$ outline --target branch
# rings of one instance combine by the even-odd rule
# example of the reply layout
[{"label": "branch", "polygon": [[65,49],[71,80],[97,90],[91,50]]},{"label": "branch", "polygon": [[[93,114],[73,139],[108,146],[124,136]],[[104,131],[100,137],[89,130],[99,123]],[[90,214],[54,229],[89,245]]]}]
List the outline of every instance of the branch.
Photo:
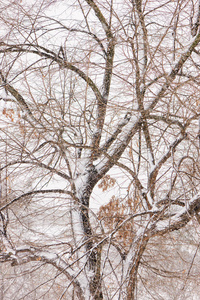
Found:
[{"label": "branch", "polygon": [[105,32],[107,38],[108,44],[106,52],[106,59],[104,76],[103,83],[102,99],[98,102],[97,121],[97,129],[92,142],[94,152],[92,156],[92,157],[96,158],[97,154],[96,148],[98,150],[101,137],[102,130],[104,123],[106,111],[107,102],[109,94],[111,82],[113,65],[114,53],[115,45],[115,41],[114,37],[112,33],[111,27],[106,20],[104,16],[99,8],[94,2],[93,0],[85,0],[90,7],[92,8],[101,24],[103,29]]},{"label": "branch", "polygon": [[147,221],[145,227],[145,223],[143,229],[139,231],[134,238],[131,246],[125,260],[124,269],[124,279],[125,279],[136,262],[140,258],[139,254],[138,249],[145,247],[149,239],[157,235],[163,235],[168,232],[178,230],[186,225],[196,213],[198,211],[200,204],[200,193],[197,193],[187,204],[187,208],[185,205],[179,212],[165,220],[155,220],[155,216],[163,215],[163,208],[160,211],[152,209],[151,214],[152,218]]},{"label": "branch", "polygon": [[[69,31],[70,32],[76,32],[86,34],[90,36],[98,43],[104,54],[105,55],[107,55],[106,51],[101,41],[97,36],[97,35],[89,31],[73,28],[68,27],[63,24],[62,22],[51,17],[46,16],[44,17],[50,20],[54,21],[60,25],[65,29]],[[55,29],[51,29],[52,32],[52,30],[56,30],[59,28],[53,28]]]},{"label": "branch", "polygon": [[199,2],[198,9],[198,13],[196,18],[196,22],[193,24],[191,24],[191,34],[193,37],[196,36],[200,23],[200,0]]},{"label": "branch", "polygon": [[[4,43],[3,45],[9,48],[0,49],[0,53],[11,52],[19,52],[32,53],[52,60],[53,61],[57,62],[62,68],[65,68],[73,71],[87,83],[93,91],[97,99],[101,102],[102,102],[102,97],[97,87],[90,77],[86,75],[83,71],[78,68],[71,63],[68,62],[62,58],[61,58],[54,52],[44,47],[39,45],[29,44],[20,44],[12,45],[6,44]],[[30,47],[34,48],[35,49],[31,49]]]},{"label": "branch", "polygon": [[147,114],[147,118],[150,119],[152,119],[158,121],[162,121],[168,124],[169,125],[173,125],[171,124],[177,125],[182,129],[180,130],[184,130],[184,127],[181,122],[180,122],[176,119],[173,120],[166,116],[166,117],[162,115],[153,115]]},{"label": "branch", "polygon": [[110,27],[101,11],[98,7],[94,2],[93,0],[85,0],[92,9],[94,10],[95,14],[99,20],[106,34],[108,40],[109,39],[113,37],[112,35],[112,31],[111,33]]},{"label": "branch", "polygon": [[[142,117],[140,116],[135,120],[135,116],[132,116],[127,129],[127,126],[124,126],[124,130],[121,132],[122,134],[121,142],[119,137],[118,141],[119,139],[118,145],[117,142],[114,148],[113,146],[114,149],[110,155],[110,159],[105,161],[105,164],[100,167],[99,173],[104,175],[114,164],[114,162],[118,161],[131,139],[137,131],[142,121]],[[157,95],[153,101],[145,111],[148,115],[149,110],[151,110],[155,107],[158,102],[164,95],[167,90],[184,64],[191,55],[197,45],[199,44],[200,40],[200,32],[196,37],[192,44],[189,48],[185,53],[181,55],[181,57],[172,70],[167,78],[166,82],[163,85],[160,91]]]},{"label": "branch", "polygon": [[1,69],[0,72],[1,82],[6,91],[9,91],[11,95],[15,98],[21,107],[22,109],[22,111],[26,111],[31,118],[33,120],[37,122],[37,121],[34,117],[31,111],[31,110],[26,102],[19,92],[15,89],[8,83],[6,79],[3,75]]},{"label": "branch", "polygon": [[149,176],[148,185],[148,189],[150,192],[151,197],[153,200],[154,196],[154,193],[156,181],[157,176],[160,169],[165,162],[171,157],[174,152],[176,148],[183,140],[186,136],[187,135],[182,135],[181,137],[177,139],[170,145],[168,150],[157,163],[151,172]]},{"label": "branch", "polygon": [[153,222],[149,228],[148,229],[145,235],[149,237],[152,237],[158,235],[162,235],[166,233],[171,231],[178,230],[183,227],[190,221],[193,216],[196,216],[196,214],[199,210],[200,202],[200,193],[199,191],[192,199],[188,201],[184,207],[178,212],[172,216],[165,220],[160,220]]},{"label": "branch", "polygon": [[0,206],[0,211],[2,211],[7,208],[14,203],[22,199],[33,195],[40,194],[56,193],[69,195],[74,199],[78,201],[78,200],[74,195],[72,192],[59,189],[52,189],[48,190],[38,190],[25,193],[15,198],[8,203],[1,207]]},{"label": "branch", "polygon": [[[143,191],[145,190],[138,177],[136,173],[131,169],[127,166],[117,161],[115,161],[114,164],[128,172],[132,177],[139,192],[141,196],[145,201],[145,203],[148,208],[149,211],[152,207],[153,206],[149,203],[146,192]],[[107,153],[104,153],[106,157],[107,156],[110,160],[111,159]]]},{"label": "branch", "polygon": [[199,33],[191,44],[186,52],[182,54],[179,60],[172,69],[170,73],[166,78],[166,82],[165,82],[160,90],[157,95],[147,109],[147,111],[153,109],[161,98],[162,98],[169,87],[171,83],[172,83],[176,76],[183,66],[188,59],[194,51],[196,46],[199,44],[200,40],[200,33]]},{"label": "branch", "polygon": [[131,115],[129,114],[131,113],[127,113],[122,121],[119,123],[117,128],[112,135],[99,150],[100,154],[103,152],[107,151],[109,148],[117,138],[118,136],[121,132],[124,126],[127,125],[130,120]]},{"label": "branch", "polygon": [[71,178],[67,175],[66,174],[56,170],[56,169],[46,165],[44,163],[32,161],[26,161],[20,160],[22,161],[15,161],[11,162],[0,168],[0,172],[1,171],[6,168],[13,165],[18,164],[26,164],[35,165],[48,170],[52,172],[53,173],[54,173],[67,180],[70,182],[71,182]]},{"label": "branch", "polygon": [[140,116],[136,118],[135,116],[131,116],[130,120],[126,126],[124,126],[122,131],[121,132],[113,145],[112,149],[108,153],[104,154],[106,158],[97,165],[97,167],[99,170],[99,175],[102,176],[117,162],[126,148],[131,139],[135,134],[138,130],[141,125],[142,119],[142,117]]},{"label": "branch", "polygon": [[[45,263],[53,265],[59,272],[57,276],[61,274],[64,274],[71,282],[76,290],[79,299],[84,300],[83,296],[83,292],[80,284],[73,273],[74,273],[70,267],[71,266],[64,261],[59,255],[51,252],[43,251],[31,247],[29,248],[18,248],[16,249],[14,254],[12,253],[1,253],[0,256],[0,262],[4,262],[11,261],[11,265],[14,266],[20,265],[33,261],[45,262]],[[21,257],[19,255],[21,254],[25,254],[25,256]]]}]

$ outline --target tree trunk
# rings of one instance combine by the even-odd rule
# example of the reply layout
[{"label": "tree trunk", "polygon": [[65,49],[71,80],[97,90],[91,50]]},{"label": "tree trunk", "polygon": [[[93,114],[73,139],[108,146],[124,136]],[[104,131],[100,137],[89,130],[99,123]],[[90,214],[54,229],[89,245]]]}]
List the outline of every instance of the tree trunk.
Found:
[{"label": "tree trunk", "polygon": [[141,259],[143,254],[145,250],[149,239],[146,237],[144,237],[143,234],[141,238],[140,236],[137,240],[133,241],[132,245],[128,254],[125,261],[124,274],[124,281],[123,294],[122,292],[123,297],[122,299],[130,300],[134,300],[135,298],[135,291],[137,279],[138,270]]}]

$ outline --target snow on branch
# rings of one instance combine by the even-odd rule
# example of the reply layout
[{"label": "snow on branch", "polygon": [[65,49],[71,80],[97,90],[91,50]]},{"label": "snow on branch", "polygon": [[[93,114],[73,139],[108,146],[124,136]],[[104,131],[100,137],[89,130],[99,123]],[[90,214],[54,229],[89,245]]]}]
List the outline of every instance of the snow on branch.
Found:
[{"label": "snow on branch", "polygon": [[52,252],[44,251],[31,247],[20,247],[15,250],[16,251],[4,252],[0,253],[0,262],[11,262],[11,265],[14,266],[25,264],[34,261],[42,262],[53,265],[60,273],[66,275],[67,277],[74,286],[78,293],[81,295],[83,291],[82,290],[80,284],[76,278],[75,274],[73,270],[68,263],[59,256],[59,255]]},{"label": "snow on branch", "polygon": [[147,231],[147,235],[152,237],[152,236],[165,234],[166,233],[170,231],[178,230],[186,225],[191,219],[199,210],[200,204],[200,193],[199,191],[192,199],[188,201],[187,205],[180,209],[180,211],[171,216],[170,216],[166,219],[155,221],[153,221]]},{"label": "snow on branch", "polygon": [[102,147],[99,152],[100,152],[101,155],[101,152],[107,151],[109,148],[117,138],[118,136],[121,132],[124,126],[127,125],[130,120],[131,116],[131,114],[129,111],[124,117],[122,121],[118,124],[117,128],[111,136],[105,143]]}]

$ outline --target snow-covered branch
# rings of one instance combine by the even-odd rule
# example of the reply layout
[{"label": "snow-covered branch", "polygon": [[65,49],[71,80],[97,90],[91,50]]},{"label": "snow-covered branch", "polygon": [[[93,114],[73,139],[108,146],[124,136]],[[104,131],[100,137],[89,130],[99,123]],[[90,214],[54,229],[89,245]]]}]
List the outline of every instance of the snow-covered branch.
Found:
[{"label": "snow-covered branch", "polygon": [[69,263],[68,263],[57,254],[56,254],[52,252],[44,251],[30,247],[20,247],[15,249],[15,251],[9,252],[1,252],[0,255],[0,261],[1,263],[6,262],[11,262],[11,265],[14,266],[20,265],[28,263],[32,261],[36,261],[53,265],[59,272],[59,274],[65,274],[68,279],[74,287],[79,298],[80,299],[85,299],[81,297],[84,292],[81,287],[80,283],[77,279],[74,272]]},{"label": "snow-covered branch", "polygon": [[147,236],[152,236],[164,234],[171,231],[178,230],[183,227],[190,221],[192,217],[196,215],[200,208],[200,193],[198,193],[188,201],[183,208],[182,208],[176,213],[175,213],[167,218],[162,218],[160,221],[158,218],[158,221],[152,222],[147,231]]}]

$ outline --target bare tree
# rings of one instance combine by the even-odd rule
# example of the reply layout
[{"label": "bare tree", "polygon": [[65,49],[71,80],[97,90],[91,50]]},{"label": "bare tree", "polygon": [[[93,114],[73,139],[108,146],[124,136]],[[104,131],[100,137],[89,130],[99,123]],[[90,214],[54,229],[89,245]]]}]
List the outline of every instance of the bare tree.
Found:
[{"label": "bare tree", "polygon": [[[145,257],[153,249],[152,242],[169,240],[170,232],[182,230],[194,217],[199,222],[200,199],[199,126],[199,45],[200,41],[199,24],[199,1],[156,1],[152,0],[100,1],[94,0],[44,1],[1,1],[0,27],[1,31],[0,49],[1,61],[1,127],[0,131],[1,183],[1,249],[0,262],[6,264],[10,263],[17,272],[6,275],[15,280],[8,291],[15,294],[15,299],[43,299],[53,297],[77,299],[140,299],[139,289],[146,272],[151,269],[157,272],[158,264],[153,266]],[[176,299],[188,291],[187,284],[197,252],[193,253],[193,261],[184,276],[184,288],[179,286]],[[28,288],[21,289],[17,278],[22,275],[30,277],[33,281]],[[100,199],[100,204],[104,205],[96,215],[94,208],[96,199]],[[162,292],[151,297],[160,300]]]}]

